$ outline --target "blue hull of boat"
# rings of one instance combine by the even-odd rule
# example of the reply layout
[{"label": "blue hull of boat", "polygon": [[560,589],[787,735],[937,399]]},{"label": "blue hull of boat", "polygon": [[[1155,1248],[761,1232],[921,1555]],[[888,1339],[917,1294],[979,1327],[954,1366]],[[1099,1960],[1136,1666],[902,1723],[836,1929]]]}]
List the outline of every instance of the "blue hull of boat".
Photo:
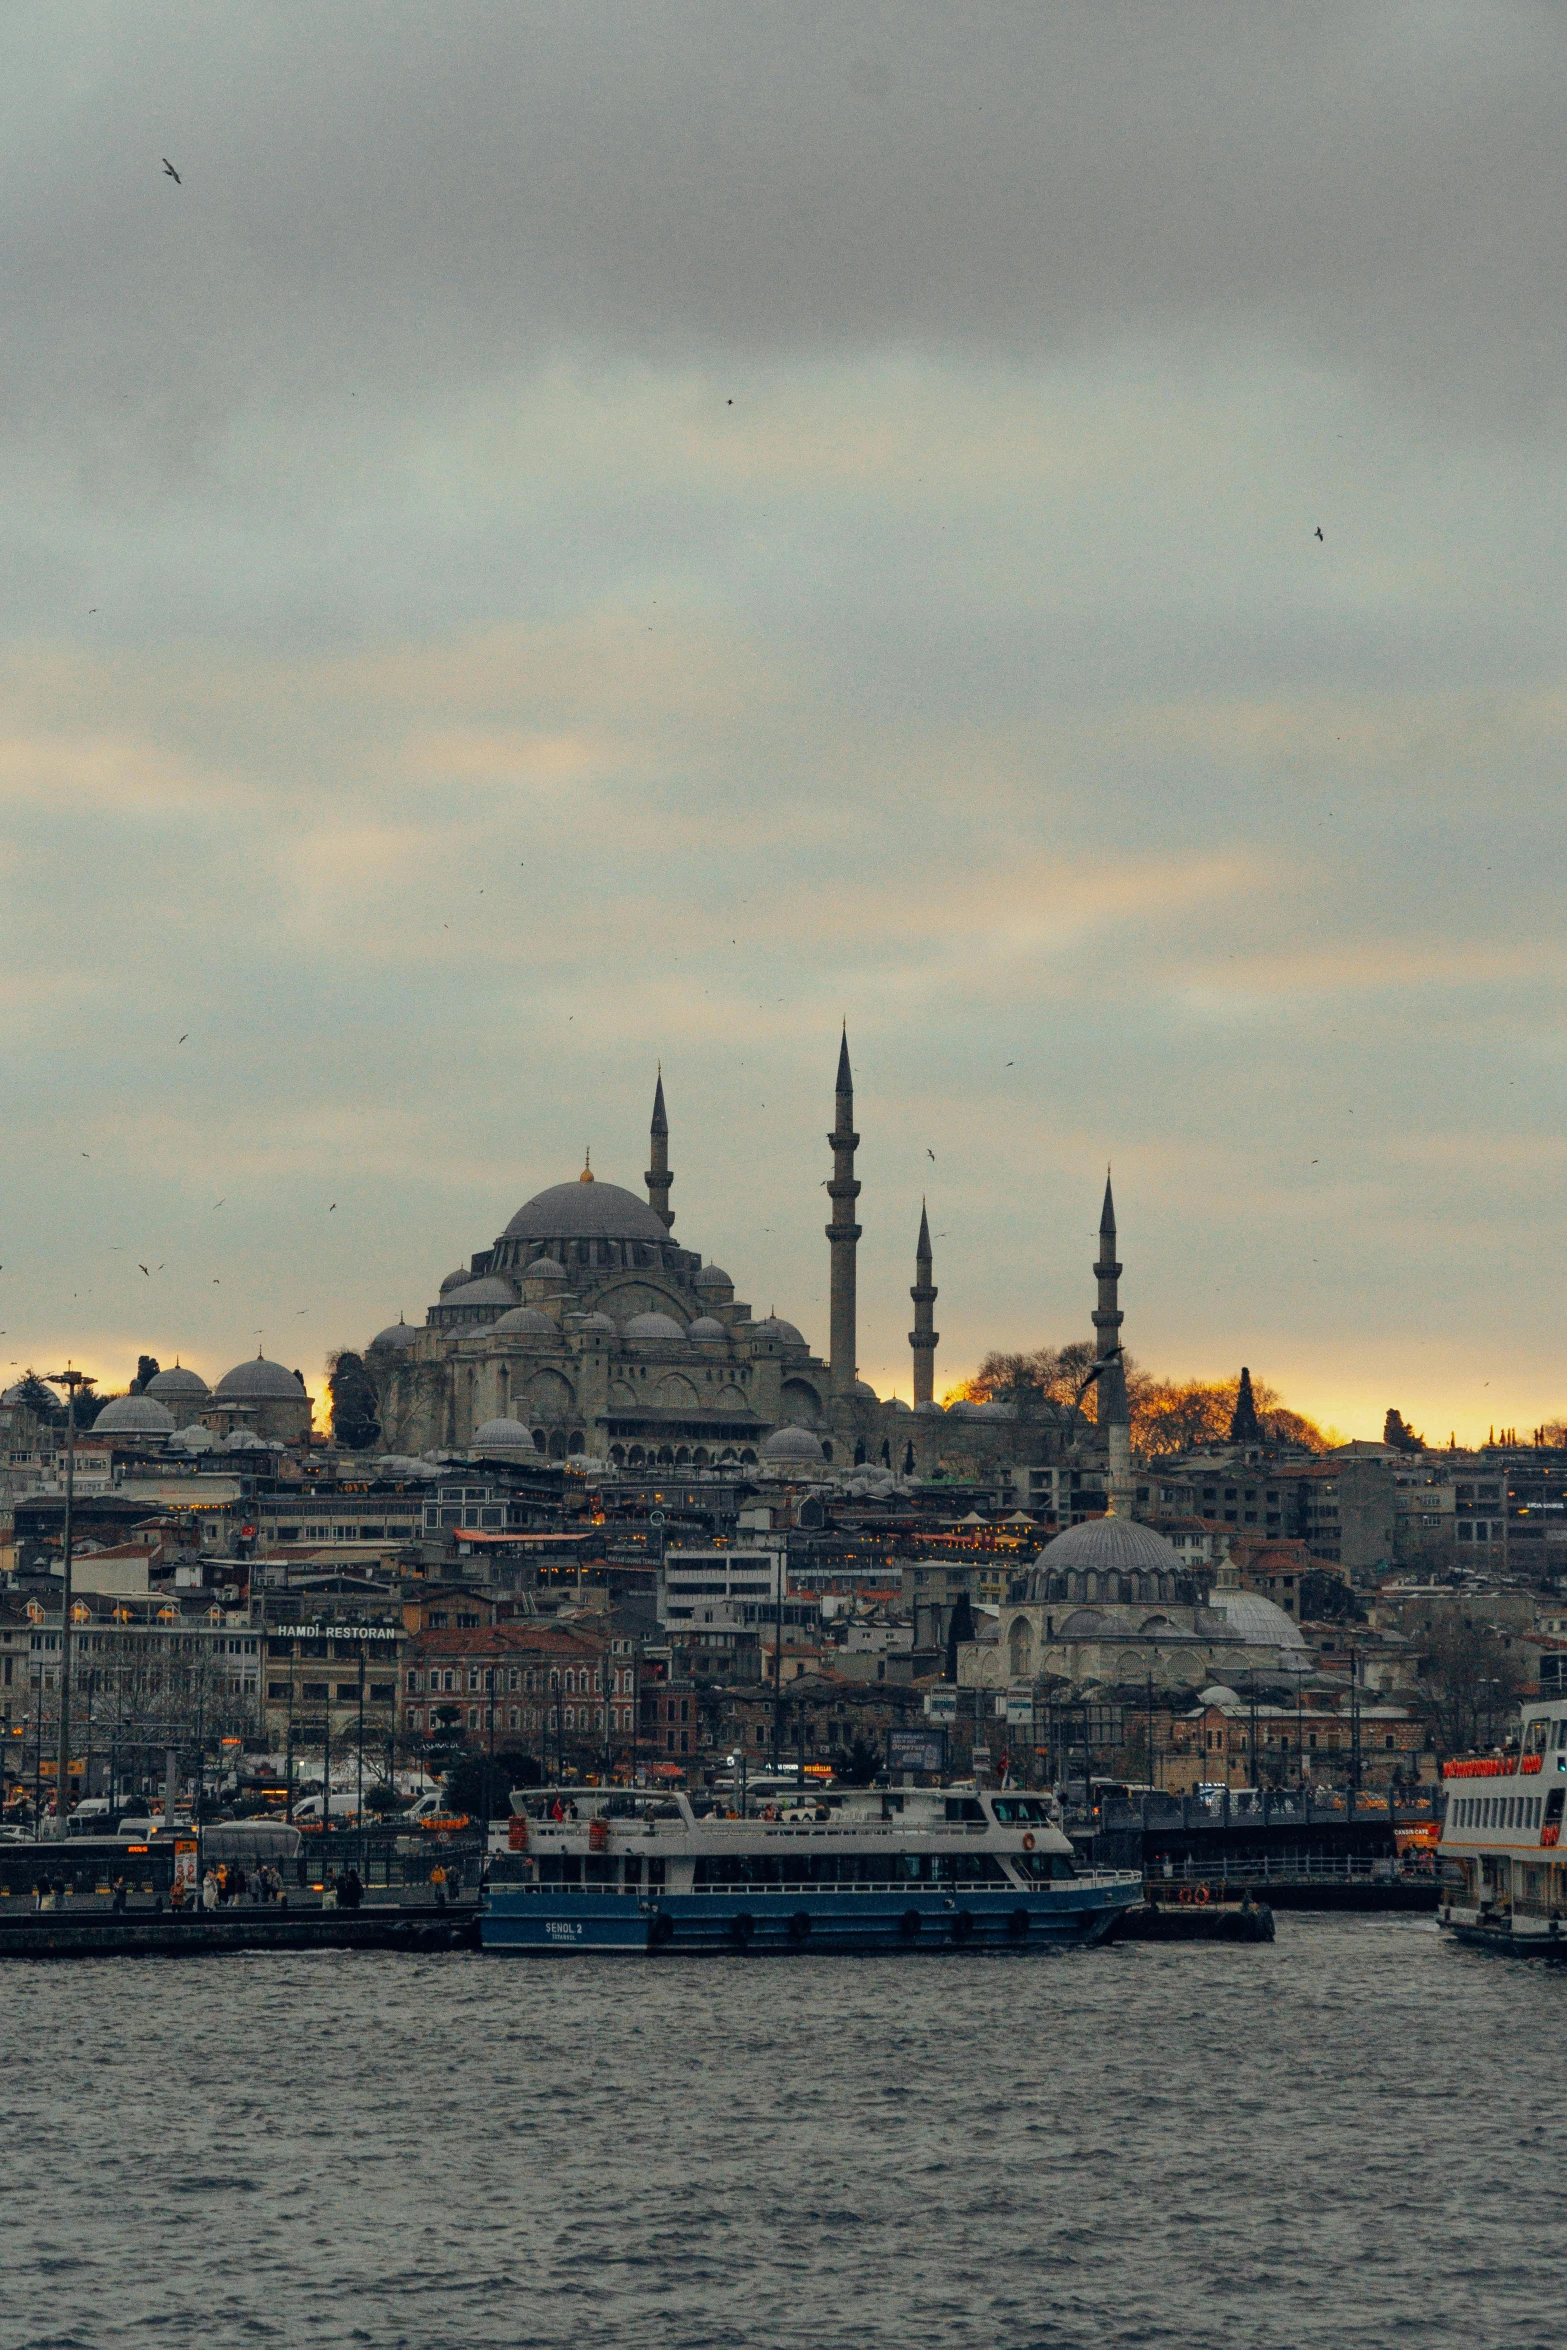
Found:
[{"label": "blue hull of boat", "polygon": [[626,1892],[504,1889],[488,1896],[481,1918],[481,1943],[486,1950],[544,1953],[850,1950],[1052,1946],[1078,1946],[1105,1940],[1141,1894],[1140,1886],[1087,1888],[1074,1896],[1065,1886],[1031,1897],[1014,1891],[965,1894],[961,1901],[943,1894],[870,1896],[824,1892],[748,1890],[743,1900],[715,1893],[665,1894],[653,1903]]}]

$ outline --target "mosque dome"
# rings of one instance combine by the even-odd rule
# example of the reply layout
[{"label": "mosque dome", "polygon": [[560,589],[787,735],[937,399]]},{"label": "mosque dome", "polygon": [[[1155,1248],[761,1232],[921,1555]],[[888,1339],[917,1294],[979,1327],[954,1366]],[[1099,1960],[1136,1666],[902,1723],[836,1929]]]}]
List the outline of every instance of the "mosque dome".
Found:
[{"label": "mosque dome", "polygon": [[189,1401],[206,1398],[210,1392],[206,1383],[196,1372],[177,1364],[159,1372],[148,1383],[143,1392],[159,1400],[172,1409],[178,1404],[183,1405]]},{"label": "mosque dome", "polygon": [[1198,1694],[1197,1702],[1206,1706],[1239,1706],[1242,1700],[1236,1691],[1224,1684],[1214,1683],[1202,1689]]},{"label": "mosque dome", "polygon": [[760,1337],[770,1338],[787,1344],[804,1345],[805,1341],[801,1332],[792,1324],[771,1313],[766,1317],[751,1324],[751,1333]]},{"label": "mosque dome", "polygon": [[621,1334],[624,1339],[634,1343],[682,1341],[687,1337],[684,1328],[670,1316],[655,1312],[643,1312],[630,1317],[625,1324]]},{"label": "mosque dome", "polygon": [[371,1349],[400,1350],[413,1346],[418,1336],[417,1327],[408,1325],[401,1320],[380,1331],[370,1342]]},{"label": "mosque dome", "polygon": [[896,1396],[889,1398],[886,1408],[905,1413],[910,1413],[912,1407],[902,1398]]},{"label": "mosque dome", "polygon": [[522,1280],[562,1284],[567,1280],[566,1268],[557,1260],[547,1254],[528,1261],[517,1269],[517,1278]]},{"label": "mosque dome", "polygon": [[475,1431],[470,1449],[474,1451],[495,1450],[531,1452],[535,1450],[531,1433],[522,1423],[507,1417],[500,1417],[485,1422]]},{"label": "mosque dome", "polygon": [[797,1426],[784,1426],[766,1438],[759,1449],[759,1458],[764,1461],[779,1463],[795,1462],[820,1464],[824,1458],[821,1442],[811,1431]]},{"label": "mosque dome", "polygon": [[583,1317],[580,1326],[585,1331],[616,1333],[617,1326],[611,1317],[601,1312],[593,1312]]},{"label": "mosque dome", "polygon": [[224,1449],[231,1452],[269,1450],[268,1441],[250,1428],[236,1428],[225,1441]]},{"label": "mosque dome", "polygon": [[443,1308],[464,1308],[497,1305],[509,1307],[516,1303],[516,1293],[510,1282],[498,1275],[487,1275],[467,1281],[462,1287],[443,1294],[441,1304]]},{"label": "mosque dome", "polygon": [[1207,1604],[1211,1610],[1223,1614],[1236,1637],[1246,1645],[1301,1649],[1307,1645],[1299,1627],[1287,1613],[1262,1594],[1237,1589],[1221,1588],[1210,1593]]},{"label": "mosque dome", "polygon": [[856,1395],[873,1402],[878,1401],[874,1388],[867,1382],[862,1380],[856,1380],[853,1385],[852,1392]]},{"label": "mosque dome", "polygon": [[303,1400],[305,1391],[292,1372],[258,1354],[256,1358],[237,1364],[222,1376],[214,1392],[217,1396],[232,1401]]},{"label": "mosque dome", "polygon": [[571,1241],[584,1238],[666,1243],[669,1236],[665,1226],[647,1203],[621,1187],[594,1179],[578,1180],[550,1187],[525,1203],[509,1221],[504,1237],[513,1240]]},{"label": "mosque dome", "polygon": [[688,1326],[685,1335],[691,1341],[712,1343],[726,1341],[729,1334],[726,1326],[715,1318],[705,1315],[699,1317]]},{"label": "mosque dome", "polygon": [[560,1333],[559,1327],[551,1317],[532,1307],[517,1306],[502,1314],[491,1328],[494,1335],[531,1335],[558,1338]]},{"label": "mosque dome", "polygon": [[699,1268],[692,1277],[693,1286],[702,1289],[721,1289],[733,1291],[733,1279],[715,1264],[710,1263]]},{"label": "mosque dome", "polygon": [[173,1435],[175,1425],[173,1417],[167,1409],[148,1394],[142,1393],[115,1398],[103,1407],[93,1423],[93,1433],[111,1434]]},{"label": "mosque dome", "polygon": [[474,1278],[469,1267],[459,1267],[444,1277],[440,1284],[440,1294],[444,1297],[450,1292],[469,1283]]},{"label": "mosque dome", "polygon": [[204,1452],[214,1449],[219,1441],[211,1430],[197,1422],[178,1430],[174,1441],[188,1452]]},{"label": "mosque dome", "polygon": [[1164,1537],[1133,1519],[1112,1515],[1087,1520],[1059,1534],[1039,1552],[1030,1580],[1029,1598],[1049,1602],[1097,1601],[1134,1605],[1179,1598],[1189,1587],[1185,1562]]}]

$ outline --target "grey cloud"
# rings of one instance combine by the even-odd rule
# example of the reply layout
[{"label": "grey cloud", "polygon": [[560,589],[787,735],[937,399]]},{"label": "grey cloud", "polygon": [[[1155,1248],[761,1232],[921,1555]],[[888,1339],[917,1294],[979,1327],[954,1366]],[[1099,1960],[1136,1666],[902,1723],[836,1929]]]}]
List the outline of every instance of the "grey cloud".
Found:
[{"label": "grey cloud", "polygon": [[[15,410],[133,409],[171,470],[264,384],[307,407],[374,389],[417,402],[439,383],[513,365],[556,343],[721,362],[743,371],[747,354],[877,343],[1058,350],[1104,335],[1264,331],[1332,366],[1388,368],[1414,397],[1477,396],[1523,420],[1560,375],[1567,20],[1542,8],[1111,7],[589,6],[100,10],[13,18],[9,31],[7,394]],[[178,151],[183,189],[160,177],[163,151]]]}]

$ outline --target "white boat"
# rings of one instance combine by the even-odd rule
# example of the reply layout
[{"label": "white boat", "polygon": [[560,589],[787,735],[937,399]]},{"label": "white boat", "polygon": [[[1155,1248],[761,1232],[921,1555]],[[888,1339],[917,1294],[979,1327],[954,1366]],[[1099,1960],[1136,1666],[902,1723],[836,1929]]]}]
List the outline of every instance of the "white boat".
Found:
[{"label": "white boat", "polygon": [[1446,1810],[1439,1850],[1439,1925],[1461,1942],[1533,1956],[1567,1956],[1567,1854],[1560,1842],[1567,1795],[1567,1701],[1538,1701],[1524,1706],[1519,1747],[1507,1754],[1454,1760],[1444,1766]]},{"label": "white boat", "polygon": [[568,1788],[514,1793],[509,1849],[491,1861],[482,1913],[482,1944],[489,1950],[586,1951],[873,1949],[1102,1942],[1142,1894],[1141,1871],[1084,1870],[1044,1796],[997,1791],[903,1790],[783,1801],[750,1816],[696,1803],[687,1794]]}]

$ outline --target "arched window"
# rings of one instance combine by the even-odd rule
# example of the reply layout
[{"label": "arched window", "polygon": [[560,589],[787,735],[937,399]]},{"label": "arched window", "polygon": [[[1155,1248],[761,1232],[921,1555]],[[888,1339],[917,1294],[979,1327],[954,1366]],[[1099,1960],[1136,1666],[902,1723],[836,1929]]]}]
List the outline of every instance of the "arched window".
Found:
[{"label": "arched window", "polygon": [[1032,1643],[1030,1629],[1026,1619],[1020,1617],[1015,1620],[1009,1635],[1009,1670],[1013,1679],[1029,1678],[1032,1670]]}]

